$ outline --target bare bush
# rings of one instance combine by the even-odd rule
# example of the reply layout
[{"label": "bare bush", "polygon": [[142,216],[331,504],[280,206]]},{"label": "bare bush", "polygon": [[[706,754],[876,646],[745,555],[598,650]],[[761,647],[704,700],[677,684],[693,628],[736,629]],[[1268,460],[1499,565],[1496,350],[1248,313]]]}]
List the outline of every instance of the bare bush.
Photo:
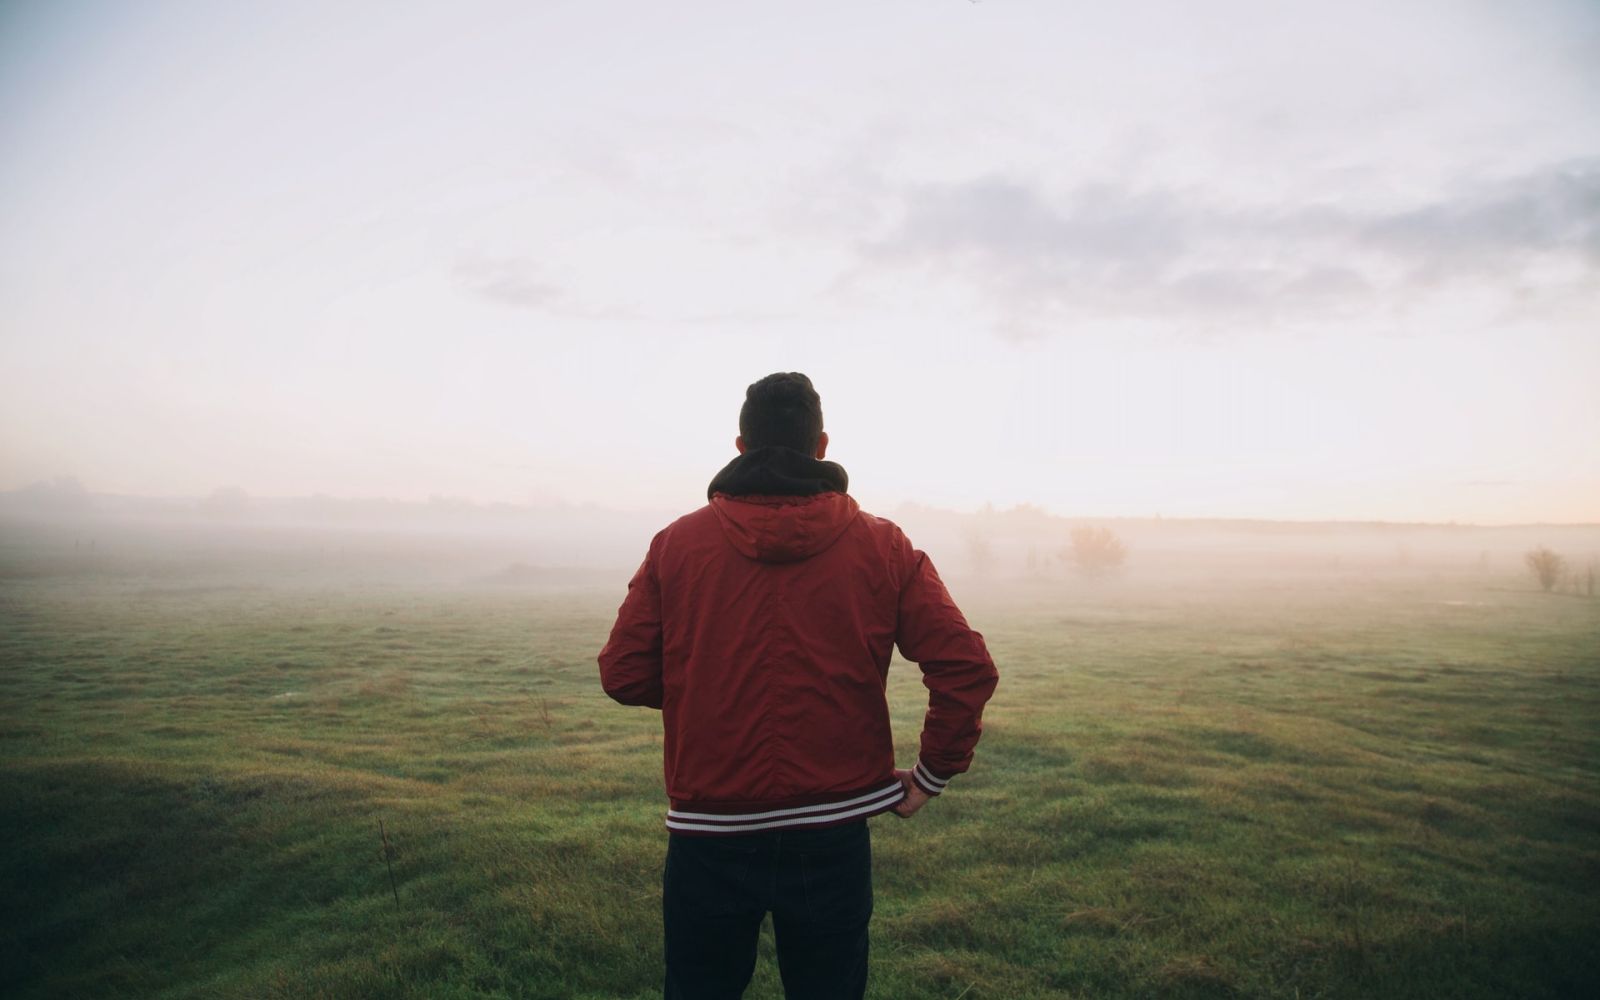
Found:
[{"label": "bare bush", "polygon": [[1063,558],[1074,564],[1080,572],[1089,577],[1102,576],[1122,566],[1127,557],[1127,548],[1118,536],[1108,528],[1083,526],[1071,530],[1071,545],[1062,553]]},{"label": "bare bush", "polygon": [[1541,546],[1526,553],[1524,558],[1529,571],[1538,581],[1543,591],[1550,592],[1561,579],[1566,567],[1566,560],[1560,555],[1547,547]]}]

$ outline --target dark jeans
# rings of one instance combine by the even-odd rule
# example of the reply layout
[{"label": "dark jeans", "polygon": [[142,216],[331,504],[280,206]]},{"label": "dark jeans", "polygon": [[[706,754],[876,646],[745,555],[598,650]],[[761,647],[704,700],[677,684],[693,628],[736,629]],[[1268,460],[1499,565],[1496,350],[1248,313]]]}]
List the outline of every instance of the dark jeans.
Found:
[{"label": "dark jeans", "polygon": [[765,914],[771,911],[780,972],[788,1000],[862,998],[867,980],[868,924],[872,909],[870,837],[866,820],[824,829],[775,831],[723,837],[669,836],[663,895],[666,960],[665,1000],[738,1000],[753,975],[759,927]]}]

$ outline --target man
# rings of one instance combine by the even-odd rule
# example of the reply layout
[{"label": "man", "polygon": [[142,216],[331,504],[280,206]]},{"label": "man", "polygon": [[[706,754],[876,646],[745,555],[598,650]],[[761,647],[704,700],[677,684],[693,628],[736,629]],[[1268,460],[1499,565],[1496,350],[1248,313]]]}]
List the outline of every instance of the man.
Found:
[{"label": "man", "polygon": [[[662,709],[669,840],[663,886],[667,1000],[740,998],[752,975],[760,922],[771,911],[781,978],[788,998],[860,998],[865,990],[872,893],[868,818],[888,810],[908,819],[969,765],[997,674],[980,634],[969,627],[925,555],[893,523],[858,510],[840,465],[823,460],[828,444],[818,395],[806,375],[779,372],[750,385],[739,417],[738,456],[714,477],[706,505],[655,535],[598,661],[604,690],[618,702]],[[919,665],[930,696],[916,764],[896,770],[885,685],[893,645]]]}]

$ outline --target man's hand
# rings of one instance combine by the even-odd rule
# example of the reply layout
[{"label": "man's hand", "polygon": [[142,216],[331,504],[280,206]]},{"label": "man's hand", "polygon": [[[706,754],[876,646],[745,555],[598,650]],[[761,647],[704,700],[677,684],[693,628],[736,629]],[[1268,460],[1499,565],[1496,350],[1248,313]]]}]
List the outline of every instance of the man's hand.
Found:
[{"label": "man's hand", "polygon": [[916,784],[912,777],[912,771],[908,769],[895,769],[894,773],[904,788],[906,793],[905,797],[893,807],[892,811],[903,820],[912,816],[932,798],[924,792]]}]

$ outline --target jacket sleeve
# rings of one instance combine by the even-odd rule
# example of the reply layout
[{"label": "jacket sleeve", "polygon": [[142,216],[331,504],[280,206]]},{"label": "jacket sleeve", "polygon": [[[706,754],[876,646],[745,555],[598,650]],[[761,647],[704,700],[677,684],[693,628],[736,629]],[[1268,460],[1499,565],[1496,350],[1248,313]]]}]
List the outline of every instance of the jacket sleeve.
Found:
[{"label": "jacket sleeve", "polygon": [[919,664],[930,699],[921,735],[919,759],[911,775],[920,788],[929,795],[940,794],[954,775],[967,771],[981,733],[981,713],[997,684],[998,674],[980,633],[971,629],[949,594],[926,554],[904,543],[908,567],[901,586],[896,641],[904,658]]},{"label": "jacket sleeve", "polygon": [[643,562],[632,578],[608,640],[598,657],[602,687],[611,698],[622,704],[661,709],[663,700],[662,667],[662,651],[663,647],[660,590],[656,572],[656,559],[660,538],[658,534]]}]

